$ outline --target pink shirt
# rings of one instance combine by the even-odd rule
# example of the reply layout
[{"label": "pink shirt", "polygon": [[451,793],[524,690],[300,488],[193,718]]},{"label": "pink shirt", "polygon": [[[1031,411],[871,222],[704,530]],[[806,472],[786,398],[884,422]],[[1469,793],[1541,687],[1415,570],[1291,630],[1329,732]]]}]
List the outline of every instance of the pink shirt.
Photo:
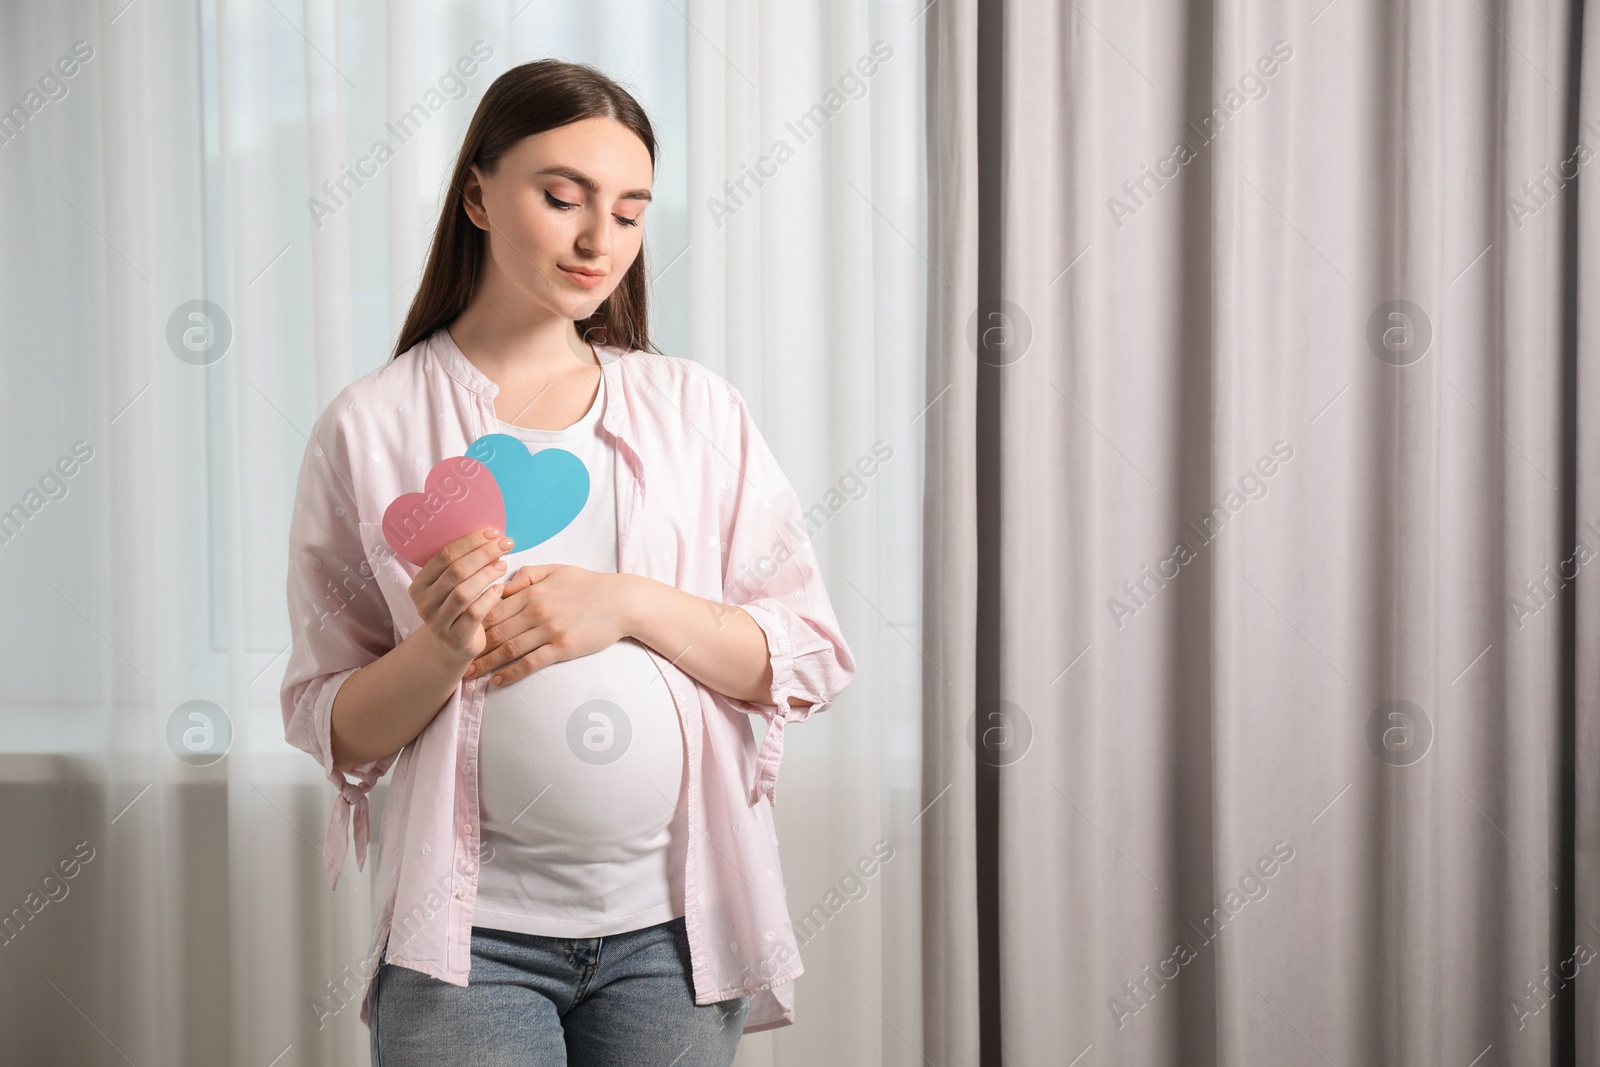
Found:
[{"label": "pink shirt", "polygon": [[[827,597],[796,496],[734,387],[708,368],[685,359],[597,346],[606,385],[602,426],[617,439],[616,501],[619,572],[641,574],[748,612],[765,633],[773,675],[767,701],[752,704],[711,690],[650,649],[678,709],[688,765],[685,805],[690,828],[684,867],[686,921],[697,1005],[750,994],[746,1034],[793,1023],[793,982],[803,971],[787,910],[772,811],[785,727],[831,705],[855,674],[855,664]],[[375,877],[379,908],[370,955],[465,987],[480,857],[477,747],[488,674],[465,680],[415,740],[399,751],[354,769],[355,783],[333,768],[329,713],[341,683],[422,625],[407,590],[418,569],[389,550],[380,527],[384,509],[400,493],[421,491],[426,473],[443,458],[462,455],[477,436],[498,432],[494,383],[474,367],[443,331],[345,387],[317,419],[302,462],[291,525],[287,588],[293,645],[280,691],[286,739],[317,758],[338,790],[323,849],[330,886],[336,886],[353,820],[357,867],[364,869],[369,832],[367,792],[394,765]],[[751,715],[767,719],[767,732],[757,752]],[[370,973],[359,1018],[369,1024]]]}]

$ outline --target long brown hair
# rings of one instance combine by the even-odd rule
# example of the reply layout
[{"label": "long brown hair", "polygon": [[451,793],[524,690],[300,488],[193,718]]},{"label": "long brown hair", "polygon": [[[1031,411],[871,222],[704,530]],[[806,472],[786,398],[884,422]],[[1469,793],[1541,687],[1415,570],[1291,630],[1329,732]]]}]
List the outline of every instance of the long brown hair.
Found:
[{"label": "long brown hair", "polygon": [[[497,77],[484,94],[469,125],[455,165],[419,287],[409,309],[391,358],[397,357],[454,320],[467,306],[476,287],[486,249],[486,235],[466,216],[463,191],[471,165],[492,174],[503,154],[525,137],[592,117],[612,118],[636,133],[647,149],[654,169],[657,148],[650,121],[634,97],[614,81],[591,66],[544,58],[514,67]],[[628,350],[655,351],[648,337],[646,257],[644,247],[618,286],[591,315],[575,324],[584,340]]]}]

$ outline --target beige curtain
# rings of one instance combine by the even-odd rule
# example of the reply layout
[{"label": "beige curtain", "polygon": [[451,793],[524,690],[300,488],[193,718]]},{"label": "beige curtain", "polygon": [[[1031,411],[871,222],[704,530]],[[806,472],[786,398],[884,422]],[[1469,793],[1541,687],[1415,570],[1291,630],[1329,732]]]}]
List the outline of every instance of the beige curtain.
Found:
[{"label": "beige curtain", "polygon": [[1574,1064],[1600,1059],[1600,828],[1597,824],[1600,512],[1594,152],[1600,152],[1600,31],[1576,3],[1315,1],[1311,4],[946,0],[928,9],[930,260],[927,475],[923,789],[925,1008],[921,1051],[932,1064]]}]

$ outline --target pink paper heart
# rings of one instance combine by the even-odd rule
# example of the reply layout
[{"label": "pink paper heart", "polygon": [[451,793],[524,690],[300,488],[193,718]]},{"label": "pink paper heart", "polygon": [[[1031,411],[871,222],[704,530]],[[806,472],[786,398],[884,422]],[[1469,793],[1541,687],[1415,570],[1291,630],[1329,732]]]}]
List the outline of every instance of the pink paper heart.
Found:
[{"label": "pink paper heart", "polygon": [[425,492],[401,494],[385,510],[382,526],[386,541],[402,559],[419,566],[426,564],[445,545],[472,531],[487,528],[505,530],[505,505],[498,483],[485,465],[467,456],[447,457],[432,468],[425,478]]}]

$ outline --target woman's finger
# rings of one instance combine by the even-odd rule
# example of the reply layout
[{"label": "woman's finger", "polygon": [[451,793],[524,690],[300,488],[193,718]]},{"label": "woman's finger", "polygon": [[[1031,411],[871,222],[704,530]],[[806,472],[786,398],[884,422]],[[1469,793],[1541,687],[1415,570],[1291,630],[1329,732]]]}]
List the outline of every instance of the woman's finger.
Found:
[{"label": "woman's finger", "polygon": [[496,672],[491,679],[491,684],[497,687],[502,687],[520,680],[532,672],[533,668],[527,665],[525,659],[520,659],[515,662]]},{"label": "woman's finger", "polygon": [[473,630],[480,627],[483,616],[489,611],[493,601],[498,600],[498,591],[492,586],[479,593],[476,599],[462,612],[455,619],[447,628],[453,639],[465,647],[471,639]]},{"label": "woman's finger", "polygon": [[489,646],[471,665],[472,673],[480,675],[492,671],[538,649],[548,638],[548,629],[544,627],[533,627]]},{"label": "woman's finger", "polygon": [[493,602],[483,620],[485,643],[485,652],[505,643],[537,626],[537,620],[528,612],[523,598],[509,599],[501,597]]},{"label": "woman's finger", "polygon": [[519,592],[533,584],[535,577],[533,570],[530,566],[524,565],[508,576],[505,584],[506,596]]},{"label": "woman's finger", "polygon": [[509,539],[504,534],[490,535],[488,529],[465,534],[444,546],[425,563],[413,579],[419,586],[426,587],[436,582],[442,573],[458,560],[474,557],[462,571],[463,575],[472,572],[501,555],[504,550],[499,548],[500,543]]},{"label": "woman's finger", "polygon": [[491,684],[499,686],[510,684],[523,678],[546,665],[554,660],[553,650],[547,645],[541,645],[532,651],[518,658],[505,667],[497,671],[491,679]]},{"label": "woman's finger", "polygon": [[475,549],[448,565],[417,598],[419,615],[448,629],[467,607],[491,584],[506,574],[506,561],[502,560],[498,542],[491,541],[481,549]]},{"label": "woman's finger", "polygon": [[513,592],[519,592],[548,577],[555,572],[567,566],[563,564],[525,564],[507,578],[507,586]]},{"label": "woman's finger", "polygon": [[481,624],[482,620],[501,598],[495,584],[503,572],[504,562],[493,562],[460,580],[459,584],[449,585],[448,570],[445,578],[435,583],[432,593],[438,597],[432,601],[431,615],[439,615],[446,629],[467,632]]},{"label": "woman's finger", "polygon": [[[500,586],[501,593],[491,607],[484,620],[485,629],[503,624],[518,617],[524,606],[526,598],[513,593],[506,593],[507,584]],[[491,644],[495,639],[491,638]],[[507,583],[512,580],[508,578]]]},{"label": "woman's finger", "polygon": [[[505,550],[501,546],[508,538],[475,542],[474,538],[483,535],[467,535],[442,548],[414,578],[411,591],[413,601],[424,619],[432,620],[441,610],[446,610],[449,617],[439,621],[448,629],[459,620],[463,608],[475,602],[483,590],[491,586],[504,572],[505,562],[500,558]],[[461,591],[458,606],[451,611],[445,603],[459,587]]]}]

